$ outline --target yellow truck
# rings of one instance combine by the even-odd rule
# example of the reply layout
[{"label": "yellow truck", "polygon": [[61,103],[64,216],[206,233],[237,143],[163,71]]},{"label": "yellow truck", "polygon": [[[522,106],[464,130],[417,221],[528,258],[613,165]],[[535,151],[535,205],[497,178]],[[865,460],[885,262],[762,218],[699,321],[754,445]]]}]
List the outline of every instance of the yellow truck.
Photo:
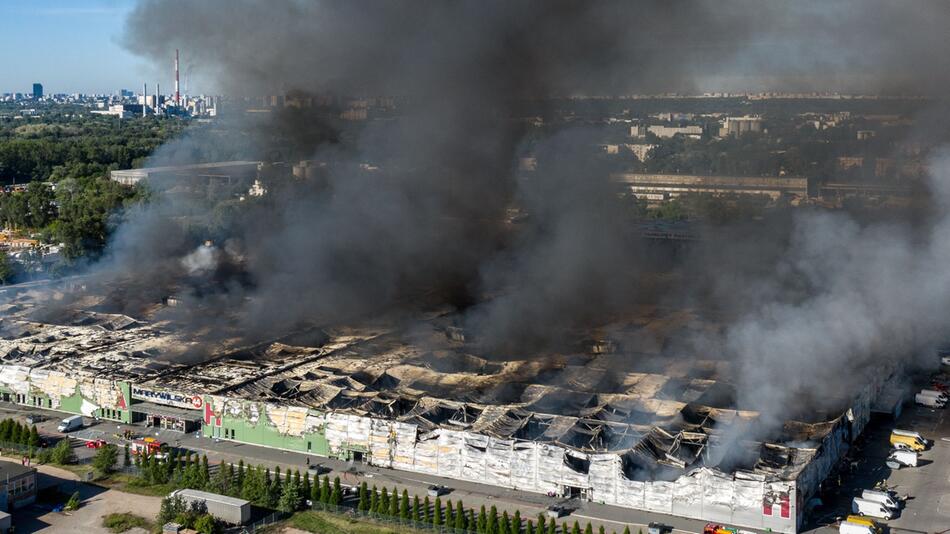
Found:
[{"label": "yellow truck", "polygon": [[877,527],[874,521],[866,517],[861,516],[857,515],[848,515],[846,519],[847,522],[863,525],[876,529]]},{"label": "yellow truck", "polygon": [[919,452],[925,450],[928,443],[918,432],[900,430],[894,429],[890,436],[890,444],[897,449],[907,449]]},{"label": "yellow truck", "polygon": [[880,528],[872,521],[863,517],[855,515],[850,515],[846,520],[841,522],[838,529],[839,534],[880,534]]}]

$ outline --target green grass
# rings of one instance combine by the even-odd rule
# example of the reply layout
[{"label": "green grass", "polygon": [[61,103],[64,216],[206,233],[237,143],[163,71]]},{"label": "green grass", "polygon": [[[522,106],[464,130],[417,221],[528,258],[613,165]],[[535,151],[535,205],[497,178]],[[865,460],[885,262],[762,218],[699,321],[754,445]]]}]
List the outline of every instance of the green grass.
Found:
[{"label": "green grass", "polygon": [[81,465],[69,464],[65,465],[52,463],[49,463],[44,465],[46,465],[57,468],[72,472],[79,476],[80,480],[86,480],[87,473],[93,472],[93,470],[90,466],[86,465]]},{"label": "green grass", "polygon": [[314,511],[304,511],[295,514],[287,520],[287,524],[295,528],[306,531],[323,534],[421,534],[422,531],[406,527],[390,526],[364,519],[357,519],[326,512]]},{"label": "green grass", "polygon": [[130,513],[112,513],[103,517],[102,525],[114,533],[121,533],[137,527],[147,530],[152,530],[151,522],[144,518]]},{"label": "green grass", "polygon": [[177,488],[170,484],[147,484],[143,481],[135,476],[123,473],[114,473],[109,476],[95,481],[95,484],[128,493],[149,496],[164,497]]}]

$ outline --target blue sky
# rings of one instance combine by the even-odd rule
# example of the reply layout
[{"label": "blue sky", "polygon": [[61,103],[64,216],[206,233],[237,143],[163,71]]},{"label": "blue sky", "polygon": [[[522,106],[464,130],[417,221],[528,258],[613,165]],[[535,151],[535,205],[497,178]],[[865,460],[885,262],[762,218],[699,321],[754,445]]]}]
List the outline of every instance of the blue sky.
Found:
[{"label": "blue sky", "polygon": [[46,93],[111,93],[120,88],[141,91],[142,82],[149,82],[151,92],[155,81],[170,89],[171,72],[160,75],[142,59],[127,52],[120,43],[126,15],[137,3],[133,0],[0,0],[0,93],[13,92],[30,92],[33,82],[42,82]]}]

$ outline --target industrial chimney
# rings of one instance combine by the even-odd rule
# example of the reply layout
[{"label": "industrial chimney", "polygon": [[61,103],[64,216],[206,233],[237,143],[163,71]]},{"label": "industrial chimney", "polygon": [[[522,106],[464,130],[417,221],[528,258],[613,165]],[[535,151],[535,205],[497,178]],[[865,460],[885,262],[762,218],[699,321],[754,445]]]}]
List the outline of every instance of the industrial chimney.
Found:
[{"label": "industrial chimney", "polygon": [[179,79],[179,51],[180,50],[176,49],[175,61],[174,65],[175,71],[175,103],[176,107],[180,107],[180,102]]},{"label": "industrial chimney", "polygon": [[143,84],[143,88],[142,109],[143,109],[142,114],[143,118],[147,116],[147,99],[148,95],[147,90],[147,82]]}]

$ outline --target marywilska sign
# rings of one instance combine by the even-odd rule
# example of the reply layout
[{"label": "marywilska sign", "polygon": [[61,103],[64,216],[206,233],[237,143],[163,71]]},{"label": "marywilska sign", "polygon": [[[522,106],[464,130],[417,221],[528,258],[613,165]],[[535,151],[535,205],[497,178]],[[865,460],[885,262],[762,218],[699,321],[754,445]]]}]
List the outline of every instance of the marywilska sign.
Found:
[{"label": "marywilska sign", "polygon": [[135,386],[132,386],[132,390],[131,395],[133,399],[141,400],[187,409],[201,409],[203,405],[203,398],[199,395],[192,395],[166,391],[148,389]]}]

